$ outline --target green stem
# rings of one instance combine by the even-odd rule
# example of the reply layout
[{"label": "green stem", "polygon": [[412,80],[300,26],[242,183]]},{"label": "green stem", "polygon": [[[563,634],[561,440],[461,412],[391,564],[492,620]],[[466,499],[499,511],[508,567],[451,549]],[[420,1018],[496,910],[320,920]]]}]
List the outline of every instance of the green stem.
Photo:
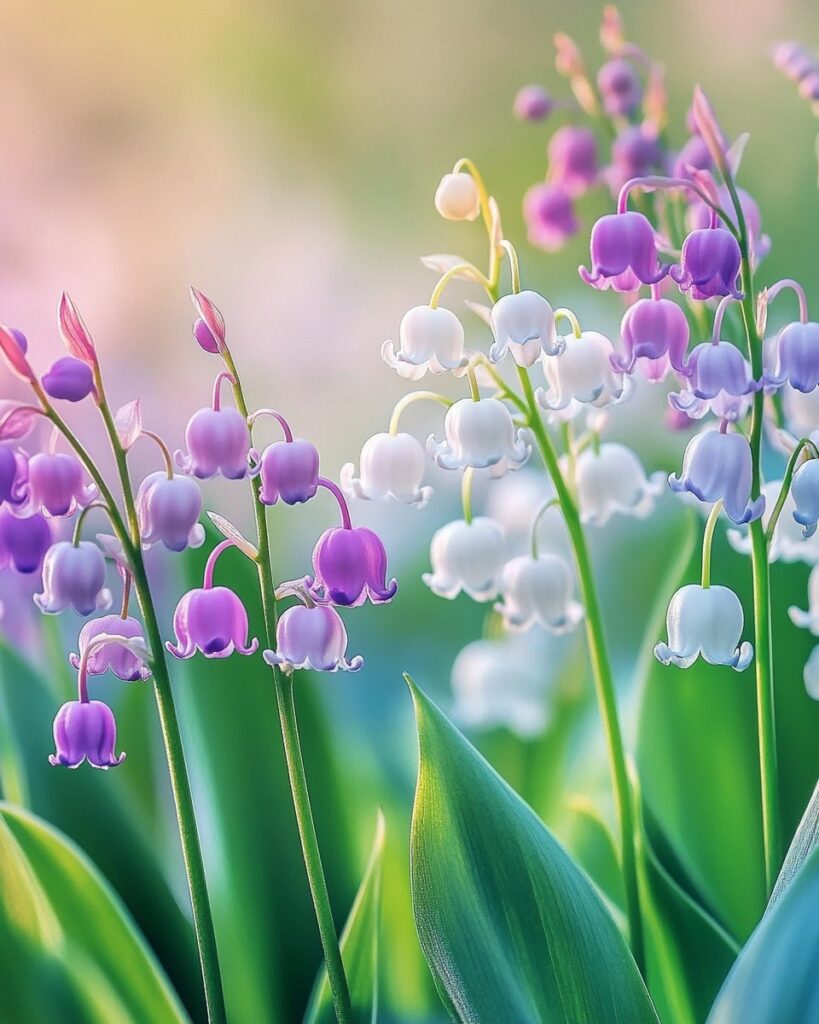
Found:
[{"label": "green stem", "polygon": [[601,609],[593,575],[589,553],[577,506],[562,475],[557,454],[543,424],[528,374],[524,368],[517,368],[529,410],[529,425],[534,435],[547,470],[552,479],[571,543],[585,611],[586,630],[594,682],[606,739],[621,845],[621,862],[623,874],[632,954],[642,974],[645,968],[644,944],[638,880],[635,841],[635,817],[621,729],[618,716],[615,686],[603,626]]},{"label": "green stem", "polygon": [[473,468],[469,466],[463,472],[461,491],[464,520],[467,524],[471,524],[472,520],[472,488],[474,472]]},{"label": "green stem", "polygon": [[711,574],[711,554],[715,529],[724,503],[720,500],[715,503],[710,512],[707,520],[703,538],[702,553],[701,585],[704,590],[710,588]]},{"label": "green stem", "polygon": [[[299,736],[292,676],[286,675],[276,666],[271,665],[289,781],[305,866],[336,1016],[339,1024],[353,1024],[354,1020],[349,990],[330,902],[313,815]],[[258,476],[251,479],[258,546],[256,564],[262,604],[267,648],[275,649],[277,612],[274,594],[270,539],[266,516],[266,507],[260,500],[261,481]],[[248,408],[236,366],[230,351],[225,347],[221,354],[234,381],[232,388],[237,409],[244,417],[248,418]]]}]

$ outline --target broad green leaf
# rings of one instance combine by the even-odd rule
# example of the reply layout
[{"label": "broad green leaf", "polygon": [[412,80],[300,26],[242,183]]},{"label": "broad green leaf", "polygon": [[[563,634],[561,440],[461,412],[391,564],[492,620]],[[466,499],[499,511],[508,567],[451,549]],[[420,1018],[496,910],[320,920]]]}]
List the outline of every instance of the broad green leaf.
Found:
[{"label": "broad green leaf", "polygon": [[84,854],[70,841],[31,814],[6,804],[0,804],[0,935],[10,952],[1,958],[0,1017],[4,1020],[46,1020],[60,1024],[78,1020],[111,1024],[180,1024],[188,1019],[178,999],[118,898]]},{"label": "broad green leaf", "polygon": [[420,758],[411,843],[414,911],[421,944],[445,1005],[457,1021],[499,1024],[592,1021],[656,1022],[657,1018],[627,945],[589,880],[535,815],[414,683],[410,683],[418,726]]},{"label": "broad green leaf", "polygon": [[756,929],[741,953],[719,994],[708,1018],[708,1024],[804,1024],[819,1020],[819,912],[819,847],[815,847],[795,877]]},{"label": "broad green leaf", "polygon": [[[385,848],[386,828],[383,814],[379,811],[370,859],[341,937],[341,948],[353,1009],[357,1024],[376,1024],[378,1009],[379,923],[380,913],[383,857]],[[335,1024],[336,1019],[326,969],[322,969],[304,1019],[305,1024]]]},{"label": "broad green leaf", "polygon": [[798,872],[804,862],[819,844],[819,782],[818,782],[792,840],[770,898],[766,913],[770,912],[772,906],[779,899]]},{"label": "broad green leaf", "polygon": [[566,838],[568,848],[593,881],[621,929],[625,931],[625,894],[618,853],[613,835],[592,800],[581,796],[574,796],[567,801],[571,816]]}]

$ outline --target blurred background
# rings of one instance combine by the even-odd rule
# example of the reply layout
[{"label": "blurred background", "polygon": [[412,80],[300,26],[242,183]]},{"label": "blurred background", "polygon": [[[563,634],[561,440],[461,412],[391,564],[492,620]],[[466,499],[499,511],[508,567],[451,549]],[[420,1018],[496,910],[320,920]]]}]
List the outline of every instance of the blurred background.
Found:
[{"label": "blurred background", "polygon": [[[587,257],[587,228],[606,205],[601,195],[580,203],[585,230],[557,256],[527,247],[521,213],[522,193],[544,175],[550,125],[519,124],[510,113],[517,87],[533,81],[564,90],[553,68],[552,34],[560,28],[579,40],[593,68],[599,64],[598,7],[545,0],[498,5],[476,0],[225,2],[6,3],[0,12],[0,117],[5,143],[0,172],[0,320],[26,331],[35,365],[44,368],[61,350],[54,311],[62,288],[80,307],[107,365],[109,395],[117,406],[141,394],[146,424],[180,448],[188,415],[207,402],[215,365],[192,341],[188,286],[195,283],[219,305],[253,405],[274,406],[319,447],[328,476],[357,457],[365,437],[385,428],[391,408],[406,388],[378,357],[408,307],[426,300],[435,280],[418,257],[452,251],[483,262],[481,227],[442,222],[431,203],[438,180],[459,156],[472,156],[500,204],[507,236],[519,245],[524,283],[577,310],[585,325],[614,335],[622,310],[615,297],[582,289],[575,268]],[[305,681],[306,735],[317,738],[313,782],[339,920],[343,920],[360,876],[379,804],[387,811],[393,874],[387,897],[385,1020],[435,1020],[440,1014],[412,932],[406,881],[406,843],[415,770],[414,729],[401,671],[407,669],[448,708],[450,667],[460,647],[481,634],[483,611],[462,598],[449,605],[421,585],[431,531],[458,513],[455,486],[440,472],[432,476],[437,498],[425,511],[355,505],[355,517],[383,531],[402,590],[393,606],[348,615],[352,651],[368,658],[361,675]],[[179,671],[179,693],[196,783],[236,1021],[297,1020],[320,959],[296,848],[266,676],[242,663]],[[819,43],[815,3],[690,0],[686,5],[621,3],[628,34],[666,67],[673,140],[679,144],[694,82],[706,88],[729,135],[751,132],[741,182],[757,199],[773,248],[762,277],[798,276],[818,304],[815,117],[769,60],[770,44],[784,37]],[[127,864],[88,821],[98,792],[106,810],[127,803],[129,828],[166,838],[156,844],[172,905],[185,905],[149,697],[118,686],[127,765],[89,788],[87,771],[54,780],[36,768],[24,787],[2,787],[76,837],[111,879],[134,911],[193,1015],[201,1014],[182,912],[176,940],[165,934],[162,902],[152,918],[135,853]],[[684,527],[679,507],[665,498],[652,521],[617,520],[593,540],[625,702],[633,698],[636,655]],[[500,731],[479,739],[487,754],[569,841],[571,829],[552,802],[568,777],[606,801],[596,718],[591,713],[570,742],[524,743]],[[723,754],[735,738],[744,760],[731,760],[712,820],[741,804],[742,826],[754,830],[753,686],[719,674],[702,717]],[[304,574],[315,537],[335,518],[330,504],[273,512],[281,579]],[[19,691],[19,668],[4,675],[5,720],[27,737],[33,762],[49,751],[53,699],[35,707]],[[674,467],[682,439],[645,426],[645,405],[617,417],[614,435],[633,440],[649,470]],[[589,694],[582,643],[546,644],[539,656],[572,708]],[[788,632],[787,682],[795,695],[787,723],[803,738],[815,736],[816,714],[798,678],[811,644]],[[785,799],[791,832],[818,766],[797,746]],[[208,504],[243,525],[251,519],[244,489],[213,482],[205,486]],[[686,873],[708,897],[725,889],[707,849],[686,850]],[[154,568],[166,599],[166,623],[181,586],[177,564],[162,558]],[[440,414],[415,408],[405,422],[421,436],[440,427]],[[667,831],[693,811],[679,792],[667,792]],[[762,884],[755,852],[736,869],[735,886]],[[785,568],[791,595],[804,607],[806,567]],[[54,643],[69,649],[79,623],[62,621]],[[738,935],[750,930],[751,912],[728,905]],[[723,550],[718,557],[747,584],[745,562]],[[150,445],[133,456],[138,472],[156,468]],[[249,820],[258,829],[259,849],[238,841]],[[696,717],[697,690],[688,678],[683,704]],[[469,342],[484,345],[488,332],[475,317]],[[270,910],[270,921],[248,924],[259,903]],[[29,632],[22,618],[10,634],[16,643]],[[65,686],[44,672],[46,692]],[[659,416],[663,396],[646,399]],[[734,800],[737,779],[748,793]]]}]

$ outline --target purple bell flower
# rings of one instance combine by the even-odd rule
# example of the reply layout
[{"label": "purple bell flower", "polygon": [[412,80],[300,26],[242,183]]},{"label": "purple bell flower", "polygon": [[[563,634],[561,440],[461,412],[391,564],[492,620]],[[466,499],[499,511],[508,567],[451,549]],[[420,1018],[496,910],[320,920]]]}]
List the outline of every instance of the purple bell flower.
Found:
[{"label": "purple bell flower", "polygon": [[643,90],[639,74],[630,62],[622,58],[615,58],[605,63],[599,70],[597,77],[597,83],[602,99],[605,113],[610,117],[629,117],[637,111],[642,100]]},{"label": "purple bell flower", "polygon": [[546,89],[540,85],[534,84],[522,87],[518,92],[515,98],[513,108],[514,116],[519,120],[523,121],[536,122],[546,120],[555,108],[555,102]]},{"label": "purple bell flower", "polygon": [[552,136],[548,145],[549,181],[560,185],[570,197],[577,197],[583,194],[598,181],[599,173],[597,142],[594,132],[589,128],[567,125],[557,130]]},{"label": "purple bell flower", "polygon": [[125,757],[125,753],[115,754],[116,736],[116,725],[113,713],[108,705],[100,701],[77,700],[65,703],[58,711],[53,728],[56,753],[48,757],[52,765],[76,768],[85,761],[95,768],[105,769],[121,764]]},{"label": "purple bell flower", "polygon": [[375,532],[365,527],[345,527],[327,529],[319,539],[314,549],[312,558],[314,575],[305,579],[308,595],[317,605],[359,606],[369,600],[374,604],[389,602],[397,591],[397,580],[386,582],[387,556],[382,542]]},{"label": "purple bell flower", "polygon": [[655,170],[661,169],[663,164],[663,151],[657,137],[642,125],[630,125],[618,134],[611,146],[611,165],[605,170],[605,178],[615,196],[625,183],[632,178],[645,176]]},{"label": "purple bell flower", "polygon": [[246,420],[235,408],[227,407],[222,409],[202,408],[193,415],[187,424],[185,438],[188,451],[187,456],[180,452],[176,453],[177,466],[185,473],[190,473],[200,479],[209,479],[220,474],[230,480],[242,479],[248,471],[247,460],[250,444],[250,433]]},{"label": "purple bell flower", "polygon": [[749,364],[737,347],[727,341],[709,341],[695,347],[688,360],[688,373],[690,377],[688,388],[679,394],[668,396],[672,406],[686,412],[692,407],[694,399],[710,402],[719,396],[731,396],[738,398],[755,392],[760,386],[753,378]]},{"label": "purple bell flower", "polygon": [[0,502],[15,506],[23,504],[26,499],[26,492],[28,457],[21,451],[15,451],[7,445],[0,444]]},{"label": "purple bell flower", "polygon": [[318,487],[319,473],[319,454],[315,446],[306,440],[292,439],[271,444],[263,451],[258,468],[261,480],[260,501],[266,505],[275,505],[279,499],[289,505],[303,503],[315,496]]},{"label": "purple bell flower", "polygon": [[48,549],[43,562],[43,592],[34,596],[34,600],[41,611],[47,614],[57,614],[70,607],[82,616],[110,607],[111,597],[110,592],[104,588],[105,578],[105,561],[101,550],[92,542],[80,542],[60,541]]},{"label": "purple bell flower", "polygon": [[523,213],[530,243],[548,252],[558,251],[567,240],[579,231],[579,221],[575,212],[571,197],[562,184],[549,182],[535,185],[528,189],[523,200]]},{"label": "purple bell flower", "polygon": [[81,629],[78,640],[79,654],[69,654],[69,661],[76,670],[80,668],[85,655],[85,669],[88,675],[101,675],[110,670],[121,680],[134,682],[147,679],[151,673],[144,659],[121,644],[115,642],[95,644],[89,649],[95,639],[103,635],[121,637],[127,640],[137,639],[144,641],[142,625],[132,617],[122,617],[118,615],[109,615],[89,620]]},{"label": "purple bell flower", "polygon": [[72,356],[66,356],[57,360],[42,377],[41,382],[46,393],[52,398],[75,402],[81,401],[94,391],[93,371],[87,363]]},{"label": "purple bell flower", "polygon": [[741,254],[738,242],[727,229],[714,227],[694,230],[686,238],[683,244],[680,265],[671,268],[670,275],[683,292],[689,291],[692,297],[699,300],[705,300],[715,297],[731,295],[736,299],[742,299],[742,294],[736,287],[741,261]]},{"label": "purple bell flower", "polygon": [[81,464],[74,454],[62,453],[36,453],[28,462],[29,507],[42,510],[51,517],[61,517],[73,514],[76,510],[89,504],[97,495],[97,488],[90,484],[86,486],[83,481],[83,470]]},{"label": "purple bell flower", "polygon": [[188,547],[200,547],[204,540],[204,529],[198,521],[203,505],[202,493],[192,478],[177,475],[169,478],[165,471],[158,471],[145,478],[138,489],[136,502],[140,532],[144,546],[162,542],[170,550],[179,552]]},{"label": "purple bell flower", "polygon": [[[690,137],[678,153],[673,165],[672,172],[672,177],[691,179],[691,168],[697,170],[711,170],[713,166],[713,158],[703,138],[696,133]],[[706,227],[710,218],[706,216],[705,222],[697,226]],[[710,213],[708,206],[700,202],[706,213]]]},{"label": "purple bell flower", "polygon": [[795,504],[793,518],[802,528],[803,535],[806,539],[812,537],[816,531],[819,518],[819,459],[810,459],[799,467],[793,476],[791,493]]},{"label": "purple bell flower", "polygon": [[346,655],[348,639],[344,624],[336,609],[328,606],[307,607],[299,604],[288,608],[280,617],[277,626],[277,651],[266,650],[263,654],[264,659],[270,666],[277,665],[287,672],[302,669],[324,672],[357,671],[363,666],[363,659],[359,654],[348,661]]},{"label": "purple bell flower", "polygon": [[[763,234],[760,209],[753,197],[744,189],[738,188],[737,193],[752,244],[753,255],[756,260],[764,258],[770,250],[771,241],[768,235]],[[686,217],[686,225],[689,231],[708,228],[712,223],[713,212],[700,198],[693,198],[689,205]],[[718,191],[719,205],[733,217],[733,201],[726,187],[720,187]],[[722,224],[723,220],[719,218],[717,223]]]},{"label": "purple bell flower", "polygon": [[52,531],[49,521],[39,511],[27,516],[16,516],[6,508],[0,508],[0,566],[4,567],[10,565],[20,574],[31,574],[40,571],[45,555],[53,542]]},{"label": "purple bell flower", "polygon": [[644,284],[656,284],[667,275],[669,268],[659,263],[656,249],[653,229],[647,218],[639,212],[627,211],[603,216],[595,224],[592,230],[590,246],[592,270],[580,266],[579,273],[585,283],[602,290],[610,288],[619,292],[632,292]]},{"label": "purple bell flower", "polygon": [[767,376],[766,382],[777,387],[787,382],[796,390],[804,394],[812,392],[819,384],[819,322],[794,322],[784,327],[778,335],[775,345],[776,364],[774,373]]},{"label": "purple bell flower", "polygon": [[707,430],[692,438],[686,447],[681,474],[669,476],[669,485],[676,493],[689,492],[707,504],[723,499],[726,515],[736,524],[751,522],[761,516],[765,507],[764,495],[751,500],[752,480],[752,457],[749,442],[742,434],[718,430]]},{"label": "purple bell flower", "polygon": [[678,373],[686,373],[685,355],[689,340],[689,328],[687,319],[682,309],[672,300],[654,297],[650,299],[640,299],[627,310],[621,322],[621,336],[625,354],[613,357],[614,369],[630,374],[638,367],[648,379],[654,381],[662,380],[666,375],[670,366]]}]

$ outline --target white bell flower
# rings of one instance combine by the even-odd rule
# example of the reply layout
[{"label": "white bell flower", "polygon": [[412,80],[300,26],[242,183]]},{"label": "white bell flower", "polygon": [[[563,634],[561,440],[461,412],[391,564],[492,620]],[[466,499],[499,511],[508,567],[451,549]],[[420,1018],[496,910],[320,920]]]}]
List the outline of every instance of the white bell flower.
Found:
[{"label": "white bell flower", "polygon": [[535,558],[530,555],[517,556],[504,566],[500,579],[500,589],[503,600],[494,606],[503,617],[507,628],[513,632],[525,632],[536,624],[557,635],[571,631],[583,618],[583,606],[572,599],[573,577],[567,562],[555,555],[544,552]]},{"label": "white bell flower", "polygon": [[504,550],[504,533],[497,523],[486,517],[475,517],[469,524],[464,520],[453,521],[440,528],[432,537],[430,549],[432,572],[423,574],[423,582],[437,595],[452,600],[462,591],[476,601],[485,602],[497,597],[499,575],[503,564]]},{"label": "white bell flower", "polygon": [[[819,531],[806,540],[801,527],[792,516],[796,508],[792,493],[789,492],[782,507],[768,551],[769,562],[780,561],[784,563],[791,563],[799,561],[812,565],[819,563]],[[768,481],[760,490],[765,499],[765,509],[761,518],[762,524],[766,531],[781,490],[782,480]],[[746,526],[742,528],[730,528],[727,532],[727,538],[732,547],[740,554],[750,555],[752,547],[749,533]]]},{"label": "white bell flower", "polygon": [[600,444],[598,451],[593,447],[586,448],[577,459],[576,482],[581,521],[602,527],[616,512],[644,519],[653,511],[655,499],[665,489],[665,474],[656,472],[649,478],[638,458],[631,449],[618,443],[608,442]]},{"label": "white bell flower", "polygon": [[426,455],[423,445],[413,436],[407,433],[390,434],[381,432],[371,436],[363,445],[360,457],[360,477],[356,477],[354,463],[347,463],[340,470],[340,481],[343,489],[350,496],[368,500],[394,499],[402,503],[423,508],[431,497],[432,487],[421,486],[426,466]]},{"label": "white bell flower", "polygon": [[403,316],[399,330],[399,347],[396,353],[393,340],[385,341],[380,352],[385,363],[406,379],[414,381],[421,379],[428,370],[435,375],[464,368],[468,361],[463,351],[465,338],[463,326],[455,314],[446,308],[421,305],[412,308]]},{"label": "white bell flower", "polygon": [[786,421],[792,434],[798,438],[807,436],[817,429],[819,422],[819,388],[807,393],[801,392],[786,384],[781,390]]},{"label": "white bell flower", "polygon": [[796,606],[792,606],[788,609],[791,620],[797,627],[807,629],[814,635],[819,636],[819,566],[815,566],[811,571],[808,584],[808,610],[800,610]]},{"label": "white bell flower", "polygon": [[543,368],[549,389],[538,388],[536,396],[541,406],[549,411],[566,409],[573,400],[584,405],[590,404],[600,407],[616,402],[622,398],[624,393],[623,374],[614,370],[611,360],[615,353],[611,341],[603,335],[596,332],[586,331],[579,336],[571,335],[564,339],[565,348],[562,354],[556,358],[543,358]]},{"label": "white bell flower", "polygon": [[813,537],[816,533],[819,520],[819,459],[812,458],[800,465],[793,475],[791,493],[794,503],[792,517],[802,528],[805,539]]},{"label": "white bell flower", "polygon": [[670,602],[667,613],[668,643],[659,642],[654,649],[655,657],[663,664],[673,664],[681,668],[689,668],[701,655],[706,662],[716,665],[728,665],[739,671],[746,669],[753,658],[753,646],[747,642],[740,643],[744,624],[744,613],[738,596],[726,586],[704,587],[692,584],[683,587],[675,593]]},{"label": "white bell flower", "polygon": [[546,299],[534,291],[527,290],[503,296],[492,307],[490,319],[494,340],[489,352],[489,359],[493,362],[499,362],[510,349],[515,361],[521,367],[531,367],[544,353],[549,356],[559,355],[565,347],[565,342],[556,336],[554,312]]},{"label": "white bell flower", "polygon": [[444,219],[456,221],[474,221],[480,213],[480,195],[474,178],[468,173],[459,172],[445,174],[440,181],[435,194],[434,203],[437,211]]},{"label": "white bell flower", "polygon": [[813,649],[807,662],[804,667],[803,677],[806,690],[809,696],[813,699],[819,701],[819,645]]},{"label": "white bell flower", "polygon": [[432,434],[427,441],[427,450],[439,466],[446,469],[472,468],[483,469],[493,466],[506,459],[510,469],[516,469],[528,460],[532,449],[524,428],[516,429],[508,408],[498,399],[486,398],[479,401],[464,399],[455,402],[447,411],[444,422],[445,440],[438,442]]}]

